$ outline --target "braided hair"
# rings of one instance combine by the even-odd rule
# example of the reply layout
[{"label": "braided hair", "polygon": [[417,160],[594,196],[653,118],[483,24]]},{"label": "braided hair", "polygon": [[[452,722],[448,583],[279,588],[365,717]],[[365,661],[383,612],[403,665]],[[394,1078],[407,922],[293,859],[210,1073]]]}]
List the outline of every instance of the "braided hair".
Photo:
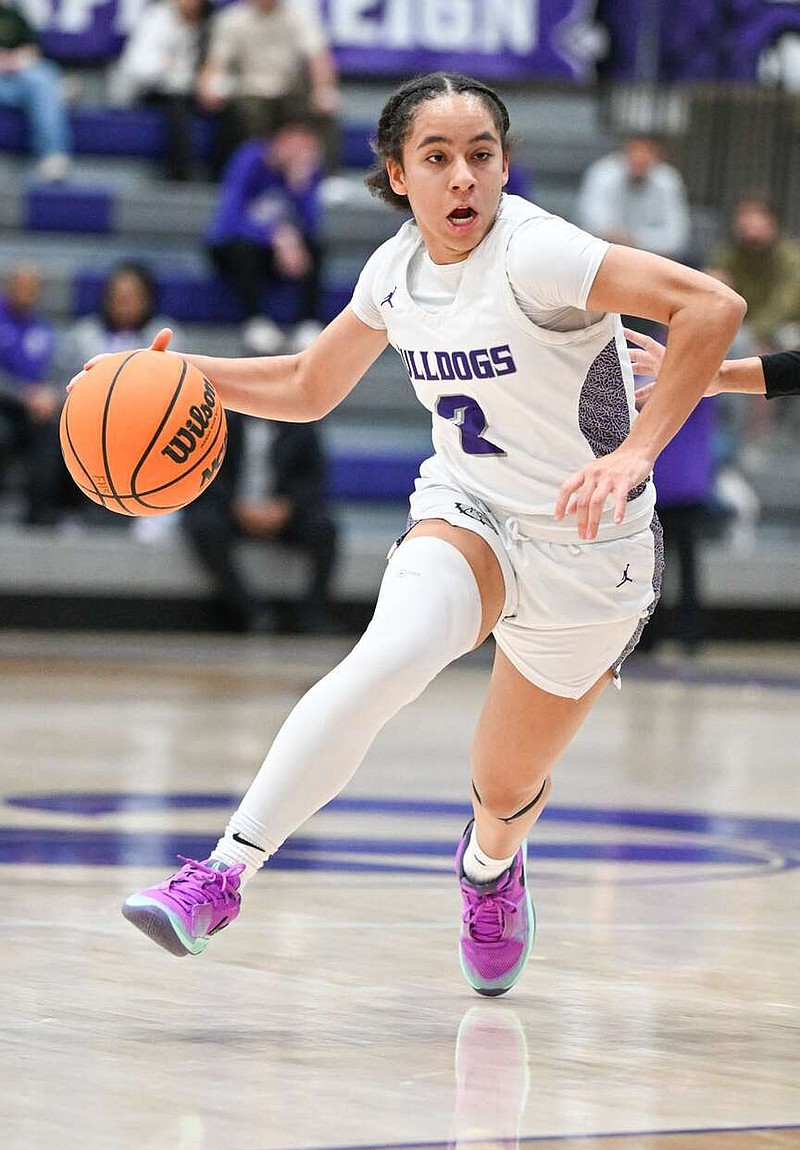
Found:
[{"label": "braided hair", "polygon": [[365,178],[365,184],[373,195],[394,207],[408,211],[409,204],[406,196],[397,193],[392,189],[386,168],[386,161],[392,159],[401,164],[403,147],[410,133],[417,108],[423,102],[443,95],[456,94],[473,95],[481,101],[493,118],[504,152],[508,149],[510,121],[508,110],[496,92],[481,82],[459,73],[441,71],[416,77],[400,86],[388,99],[380,114],[376,137],[370,142],[377,161]]}]

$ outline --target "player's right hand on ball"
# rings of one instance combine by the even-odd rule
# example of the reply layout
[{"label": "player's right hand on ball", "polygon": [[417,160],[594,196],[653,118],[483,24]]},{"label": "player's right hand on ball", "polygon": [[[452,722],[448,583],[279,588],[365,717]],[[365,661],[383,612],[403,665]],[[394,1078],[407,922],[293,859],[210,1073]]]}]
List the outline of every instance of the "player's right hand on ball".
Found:
[{"label": "player's right hand on ball", "polygon": [[[162,351],[167,351],[170,342],[173,336],[173,330],[169,328],[163,328],[158,331],[151,344],[149,350]],[[108,355],[114,353],[99,353],[85,363],[83,369],[70,380],[66,387],[68,394],[86,372],[87,372],[97,363]]]}]

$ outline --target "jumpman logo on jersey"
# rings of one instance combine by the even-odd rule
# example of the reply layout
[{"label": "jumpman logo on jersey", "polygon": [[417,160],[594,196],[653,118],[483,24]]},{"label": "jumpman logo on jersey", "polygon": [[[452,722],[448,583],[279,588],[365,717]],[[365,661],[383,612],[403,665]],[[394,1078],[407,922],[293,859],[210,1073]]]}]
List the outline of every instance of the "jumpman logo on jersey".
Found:
[{"label": "jumpman logo on jersey", "polygon": [[397,290],[397,285],[396,285],[381,302],[380,305],[381,306],[388,304],[389,307],[393,309],[393,297]]},{"label": "jumpman logo on jersey", "polygon": [[633,583],[634,581],[628,574],[630,564],[626,564],[621,580],[616,586],[616,588],[620,588],[627,582]]}]

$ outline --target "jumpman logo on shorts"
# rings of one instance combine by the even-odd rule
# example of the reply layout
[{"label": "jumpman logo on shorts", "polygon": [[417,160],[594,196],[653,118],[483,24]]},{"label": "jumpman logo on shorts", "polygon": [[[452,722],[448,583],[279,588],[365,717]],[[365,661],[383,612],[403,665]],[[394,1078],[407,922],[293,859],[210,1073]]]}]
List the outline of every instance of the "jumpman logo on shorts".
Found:
[{"label": "jumpman logo on shorts", "polygon": [[381,302],[380,306],[388,305],[389,307],[393,309],[393,297],[397,290],[397,285],[396,285]]},{"label": "jumpman logo on shorts", "polygon": [[627,582],[633,583],[634,581],[628,574],[630,564],[626,564],[621,580],[616,586],[616,588],[620,588]]}]

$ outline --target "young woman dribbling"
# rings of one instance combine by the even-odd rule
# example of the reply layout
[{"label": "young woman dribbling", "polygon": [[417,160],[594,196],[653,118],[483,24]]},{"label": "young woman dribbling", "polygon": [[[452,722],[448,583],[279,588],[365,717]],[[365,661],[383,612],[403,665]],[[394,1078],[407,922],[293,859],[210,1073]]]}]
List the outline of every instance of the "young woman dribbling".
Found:
[{"label": "young woman dribbling", "polygon": [[[440,72],[412,80],[392,94],[380,117],[371,190],[414,214],[366,263],[349,306],[300,355],[234,360],[188,355],[215,385],[226,407],[274,420],[319,420],[345,398],[389,342],[398,350],[418,397],[432,414],[434,455],[423,463],[411,497],[408,531],[390,553],[374,616],[352,652],[302,698],[284,723],[252,785],[207,861],[190,861],[169,880],[131,896],[122,907],[126,918],[173,954],[197,953],[239,913],[242,889],[289,835],[347,785],[382,726],[451,662],[493,634],[497,651],[471,754],[469,782],[474,814],[456,849],[456,869],[464,905],[459,945],[463,975],[480,994],[494,996],[510,990],[524,968],[533,941],[534,917],[525,875],[525,839],[547,803],[554,765],[637,640],[658,596],[661,562],[651,467],[713,378],[745,312],[743,300],[718,281],[649,253],[608,244],[502,190],[508,175],[508,114],[497,94],[476,80]],[[618,313],[636,314],[670,326],[658,390],[638,418],[634,410],[633,377]],[[168,330],[153,345],[167,351]]]}]

